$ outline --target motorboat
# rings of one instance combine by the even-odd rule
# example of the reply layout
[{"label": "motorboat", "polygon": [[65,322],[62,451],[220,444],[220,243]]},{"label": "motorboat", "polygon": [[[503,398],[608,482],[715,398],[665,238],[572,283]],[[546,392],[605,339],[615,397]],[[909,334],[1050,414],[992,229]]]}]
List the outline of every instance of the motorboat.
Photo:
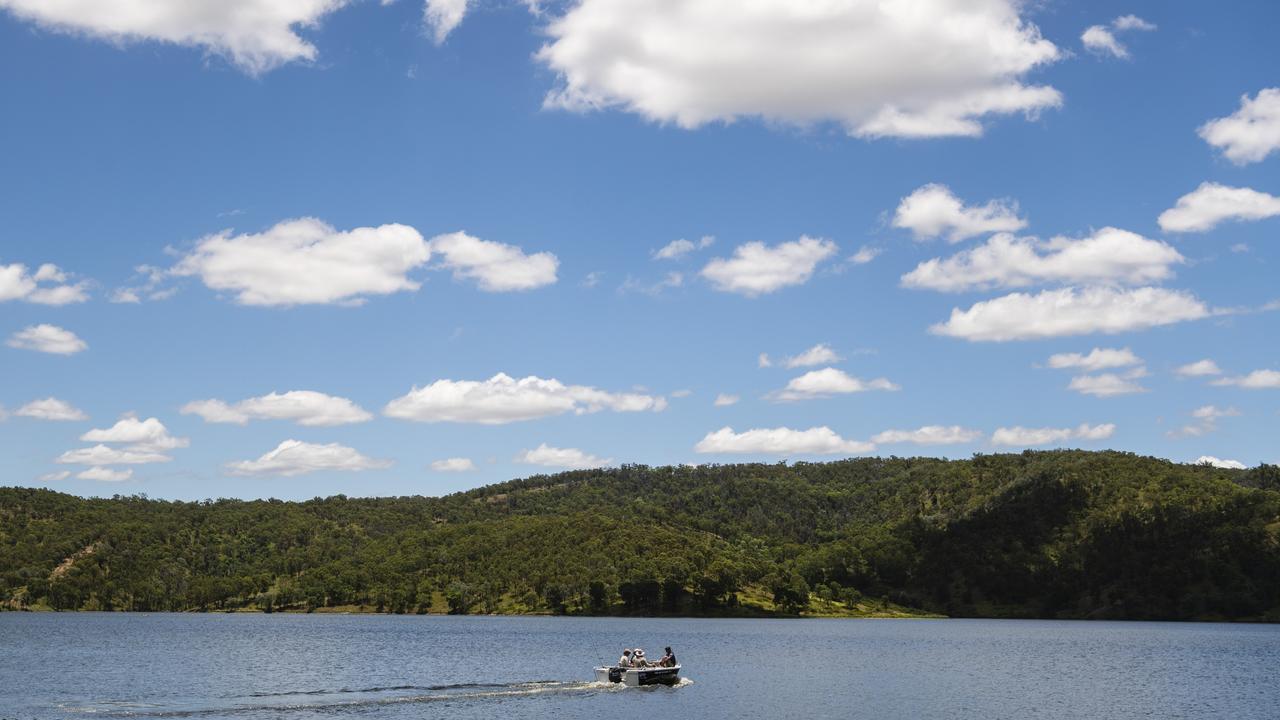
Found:
[{"label": "motorboat", "polygon": [[635,687],[655,685],[675,685],[680,679],[681,665],[667,667],[653,666],[640,668],[615,666],[595,668],[595,676],[597,682],[619,683],[629,687]]}]

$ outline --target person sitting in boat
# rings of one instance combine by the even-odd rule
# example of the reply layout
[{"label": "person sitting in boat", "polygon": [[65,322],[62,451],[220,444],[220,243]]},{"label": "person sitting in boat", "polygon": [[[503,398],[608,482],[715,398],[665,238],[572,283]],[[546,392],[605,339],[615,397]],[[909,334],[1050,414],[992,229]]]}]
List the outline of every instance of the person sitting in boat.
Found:
[{"label": "person sitting in boat", "polygon": [[669,645],[665,649],[665,656],[659,660],[657,664],[661,667],[675,667],[678,663],[676,657]]},{"label": "person sitting in boat", "polygon": [[620,667],[624,668],[631,667],[632,659],[632,649],[625,649],[624,650],[617,664]]},{"label": "person sitting in boat", "polygon": [[650,664],[645,658],[643,649],[637,648],[632,654],[632,667],[637,668],[645,668],[650,666]]}]

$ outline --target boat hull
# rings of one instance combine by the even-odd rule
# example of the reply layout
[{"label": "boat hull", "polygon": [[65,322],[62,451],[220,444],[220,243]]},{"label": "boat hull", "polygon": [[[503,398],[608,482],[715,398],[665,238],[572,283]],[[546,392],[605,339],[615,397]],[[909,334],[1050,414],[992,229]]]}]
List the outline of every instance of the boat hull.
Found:
[{"label": "boat hull", "polygon": [[603,682],[618,683],[631,687],[636,687],[656,685],[674,685],[680,681],[680,666],[670,667],[632,668],[606,667],[595,667],[596,682]]}]

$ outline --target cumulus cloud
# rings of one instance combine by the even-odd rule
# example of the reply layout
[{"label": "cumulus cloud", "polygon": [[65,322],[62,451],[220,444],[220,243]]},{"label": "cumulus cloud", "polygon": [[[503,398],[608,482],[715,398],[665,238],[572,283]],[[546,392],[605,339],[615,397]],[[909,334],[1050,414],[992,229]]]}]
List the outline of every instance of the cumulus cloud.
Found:
[{"label": "cumulus cloud", "polygon": [[713,403],[715,407],[721,407],[732,406],[740,401],[740,396],[731,394],[720,393],[716,397]]},{"label": "cumulus cloud", "polygon": [[554,254],[545,251],[529,255],[517,246],[479,239],[464,232],[456,232],[435,236],[430,242],[430,251],[444,256],[438,266],[452,271],[456,280],[475,280],[479,289],[488,292],[508,292],[529,290],[556,283],[559,261]]},{"label": "cumulus cloud", "polygon": [[882,249],[871,246],[862,246],[860,249],[848,258],[849,262],[855,265],[863,265],[871,262],[882,253]]},{"label": "cumulus cloud", "polygon": [[166,462],[171,461],[171,457],[158,452],[138,450],[112,448],[106,445],[101,444],[91,447],[67,451],[54,460],[58,464],[76,464],[94,466],[145,464]]},{"label": "cumulus cloud", "polygon": [[1055,237],[1046,241],[1003,233],[993,236],[983,244],[945,259],[935,258],[922,263],[901,278],[903,287],[953,292],[981,289],[1022,287],[1048,283],[1093,284],[1143,284],[1164,280],[1173,275],[1172,266],[1185,262],[1184,257],[1170,245],[1121,229],[1106,227],[1082,239]]},{"label": "cumulus cloud", "polygon": [[441,379],[423,388],[415,387],[407,394],[388,403],[382,412],[388,417],[423,422],[458,422],[496,425],[569,413],[583,414],[609,410],[621,412],[661,411],[667,407],[665,398],[639,393],[610,393],[590,386],[566,385],[558,380],[529,376],[518,380],[502,373],[483,381],[474,381]]},{"label": "cumulus cloud", "polygon": [[351,448],[336,443],[316,444],[290,439],[282,442],[275,448],[257,459],[233,462],[226,466],[229,473],[235,475],[265,475],[290,477],[318,471],[359,471],[388,468],[392,465],[391,461],[370,458]]},{"label": "cumulus cloud", "polygon": [[768,368],[773,366],[773,362],[767,353],[759,353],[757,361],[757,366],[760,368]]},{"label": "cumulus cloud", "polygon": [[1025,340],[1099,333],[1113,334],[1203,318],[1210,314],[1209,308],[1189,293],[1150,287],[1124,290],[1106,287],[1068,288],[1041,291],[1037,294],[1014,293],[975,304],[966,310],[954,308],[948,321],[930,327],[931,333],[975,341],[998,341]]},{"label": "cumulus cloud", "polygon": [[128,444],[128,450],[160,452],[177,448],[189,447],[189,439],[172,437],[163,423],[154,417],[141,420],[132,415],[126,415],[110,428],[100,429],[93,429],[81,435],[80,439],[87,442]]},{"label": "cumulus cloud", "polygon": [[872,442],[880,444],[909,443],[925,445],[956,444],[972,442],[982,437],[983,431],[969,429],[956,425],[949,426],[929,425],[913,430],[886,430],[874,436]]},{"label": "cumulus cloud", "polygon": [[52,397],[32,401],[15,410],[14,415],[24,417],[49,421],[80,421],[87,420],[88,416],[81,410],[62,400]]},{"label": "cumulus cloud", "polygon": [[476,470],[476,466],[470,458],[456,457],[433,461],[430,465],[432,470],[438,472],[468,472]]},{"label": "cumulus cloud", "polygon": [[27,327],[13,334],[6,342],[9,347],[59,355],[71,355],[87,349],[87,343],[70,331],[52,324],[41,324]]},{"label": "cumulus cloud", "polygon": [[824,343],[820,343],[799,354],[781,359],[781,364],[788,368],[806,367],[837,362],[843,359],[832,349]]},{"label": "cumulus cloud", "polygon": [[65,480],[71,476],[71,471],[63,470],[40,475],[37,479],[40,482],[57,482]]},{"label": "cumulus cloud", "polygon": [[418,231],[405,225],[393,224],[339,231],[314,217],[283,221],[261,233],[233,235],[228,231],[204,237],[170,272],[179,276],[197,276],[211,289],[232,293],[239,305],[286,306],[302,304],[359,303],[367,296],[417,290],[421,284],[409,278],[406,273],[428,262],[431,250]]},{"label": "cumulus cloud", "polygon": [[1115,424],[1101,424],[1093,426],[1082,424],[1074,428],[1027,428],[1019,426],[998,428],[993,434],[991,440],[994,445],[1011,446],[1038,446],[1056,444],[1071,440],[1089,440],[1093,441],[1108,439],[1114,434]]},{"label": "cumulus cloud", "polygon": [[317,49],[298,34],[298,29],[316,27],[322,18],[347,4],[347,0],[184,0],[180,2],[160,2],[146,0],[0,0],[0,6],[18,17],[52,30],[100,38],[116,44],[140,41],[153,41],[200,48],[210,53],[223,56],[247,73],[258,74],[292,61],[311,61],[317,58]]},{"label": "cumulus cloud", "polygon": [[784,0],[743,3],[732,0],[583,0],[548,25],[549,40],[537,57],[559,76],[561,84],[548,95],[545,105],[579,111],[616,108],[686,128],[753,117],[770,122],[799,125],[831,121],[860,137],[980,136],[985,116],[1020,112],[1029,115],[1061,104],[1061,95],[1051,87],[1023,83],[1028,72],[1059,59],[1061,52],[1020,16],[1021,3],[1010,0],[896,0],[874,3],[831,2],[798,4]]},{"label": "cumulus cloud", "polygon": [[88,301],[87,282],[68,283],[68,275],[54,264],[42,264],[33,274],[26,265],[19,263],[7,264],[0,264],[0,302],[17,300],[38,304],[58,306]]},{"label": "cumulus cloud", "polygon": [[584,452],[575,448],[556,448],[543,443],[534,449],[522,451],[515,459],[517,462],[548,467],[571,469],[589,469],[607,466],[613,463],[612,458],[601,458]]},{"label": "cumulus cloud", "polygon": [[1074,353],[1061,353],[1052,355],[1048,360],[1048,367],[1055,369],[1077,369],[1089,372],[1094,372],[1106,369],[1141,365],[1143,360],[1126,347],[1121,349],[1103,348],[1094,347],[1088,354]]},{"label": "cumulus cloud", "polygon": [[154,301],[163,300],[173,296],[177,291],[177,287],[164,285],[171,279],[169,273],[163,268],[150,265],[140,265],[135,268],[135,276],[130,280],[136,284],[115,289],[108,298],[110,302],[118,304],[140,304],[143,300]]},{"label": "cumulus cloud", "polygon": [[816,454],[859,454],[874,451],[875,445],[871,443],[844,439],[826,426],[814,427],[807,430],[796,430],[785,427],[766,429],[752,429],[739,433],[727,426],[705,436],[695,447],[695,452],[707,454],[775,454],[780,455],[797,454],[801,455]]},{"label": "cumulus cloud", "polygon": [[1211,383],[1217,386],[1235,386],[1247,389],[1271,389],[1280,388],[1280,371],[1262,369],[1240,376],[1220,378]]},{"label": "cumulus cloud", "polygon": [[433,35],[434,40],[437,45],[442,44],[447,37],[462,21],[468,9],[469,0],[425,0],[424,11],[424,22]]},{"label": "cumulus cloud", "polygon": [[1221,375],[1222,372],[1218,365],[1211,359],[1204,359],[1198,361],[1183,365],[1175,369],[1176,374],[1183,377],[1195,377],[1214,376]]},{"label": "cumulus cloud", "polygon": [[1099,397],[1109,397],[1147,392],[1147,389],[1135,381],[1135,377],[1145,376],[1145,369],[1139,368],[1137,373],[1129,373],[1123,374],[1111,373],[1077,376],[1071,380],[1068,389],[1083,394]]},{"label": "cumulus cloud", "polygon": [[130,479],[133,475],[133,469],[129,468],[121,469],[114,469],[106,467],[96,466],[82,471],[76,475],[77,479],[107,482],[121,482]]},{"label": "cumulus cloud", "polygon": [[277,419],[292,420],[303,426],[332,426],[364,422],[372,419],[372,415],[348,399],[313,391],[290,391],[283,393],[273,392],[267,395],[251,398],[232,404],[216,399],[192,401],[183,406],[180,413],[201,416],[206,422],[219,423],[245,424],[251,419]]},{"label": "cumulus cloud", "polygon": [[811,371],[789,381],[785,388],[770,395],[771,399],[784,402],[824,398],[834,395],[863,392],[875,390],[888,391],[899,390],[899,386],[884,378],[878,378],[868,381],[861,380],[835,368],[828,367],[820,370]]},{"label": "cumulus cloud", "polygon": [[1115,33],[1135,30],[1144,31],[1156,31],[1157,26],[1134,15],[1126,15],[1117,18],[1111,22],[1109,26],[1097,25],[1091,26],[1084,31],[1081,37],[1082,43],[1087,50],[1100,55],[1109,55],[1117,58],[1126,59],[1130,56],[1127,48],[1116,38]]},{"label": "cumulus cloud", "polygon": [[780,243],[772,247],[760,242],[751,242],[738,246],[731,258],[717,258],[710,261],[701,271],[701,275],[711,282],[714,288],[721,291],[738,293],[751,297],[774,292],[785,287],[803,284],[809,280],[819,264],[836,254],[838,249],[835,243],[825,239],[802,236],[798,240]]},{"label": "cumulus cloud", "polygon": [[944,236],[951,244],[982,234],[1000,232],[1013,232],[1026,227],[1027,221],[1019,217],[1016,203],[1004,200],[992,200],[981,206],[966,206],[943,184],[929,184],[919,188],[900,201],[892,222],[893,227],[910,230],[916,239],[925,240]]},{"label": "cumulus cloud", "polygon": [[1222,418],[1239,416],[1240,412],[1234,406],[1223,409],[1210,404],[1198,408],[1190,414],[1195,418],[1194,422],[1183,426],[1177,430],[1166,433],[1171,437],[1197,437],[1205,435],[1217,429],[1217,421]]},{"label": "cumulus cloud", "polygon": [[703,236],[696,242],[685,239],[676,239],[653,253],[654,259],[665,260],[674,260],[679,259],[692,252],[706,248],[712,245],[716,239],[712,236]]},{"label": "cumulus cloud", "polygon": [[1280,88],[1267,88],[1259,91],[1255,97],[1242,96],[1240,109],[1228,116],[1211,120],[1197,130],[1199,135],[1212,146],[1220,149],[1225,157],[1239,165],[1261,161],[1280,147]]},{"label": "cumulus cloud", "polygon": [[668,272],[664,278],[656,282],[648,283],[628,276],[618,288],[620,294],[632,292],[637,292],[654,297],[661,295],[666,289],[684,286],[684,274],[679,272]]},{"label": "cumulus cloud", "polygon": [[1202,465],[1206,464],[1217,468],[1228,469],[1236,469],[1240,470],[1247,469],[1246,465],[1236,460],[1222,459],[1208,455],[1202,455],[1191,464]]},{"label": "cumulus cloud", "polygon": [[1238,188],[1205,181],[1193,191],[1178,199],[1174,207],[1162,212],[1158,218],[1159,227],[1168,232],[1201,232],[1210,230],[1225,221],[1255,221],[1280,215],[1280,198],[1251,188]]}]

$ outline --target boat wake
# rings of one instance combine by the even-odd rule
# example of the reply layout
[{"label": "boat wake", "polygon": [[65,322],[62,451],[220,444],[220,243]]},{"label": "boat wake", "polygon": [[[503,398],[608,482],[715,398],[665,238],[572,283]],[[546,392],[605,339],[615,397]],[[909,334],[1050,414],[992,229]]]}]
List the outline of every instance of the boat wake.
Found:
[{"label": "boat wake", "polygon": [[235,697],[222,698],[222,703],[191,703],[184,706],[167,706],[117,701],[107,701],[89,704],[61,705],[60,710],[70,713],[82,713],[107,718],[174,718],[278,716],[283,713],[332,713],[347,710],[358,711],[384,706],[500,700],[552,694],[599,693],[605,692],[671,690],[692,684],[691,680],[684,678],[671,687],[659,686],[628,688],[618,683],[544,680],[512,683],[471,683],[440,685],[401,685],[354,689],[350,688],[256,693]]}]

